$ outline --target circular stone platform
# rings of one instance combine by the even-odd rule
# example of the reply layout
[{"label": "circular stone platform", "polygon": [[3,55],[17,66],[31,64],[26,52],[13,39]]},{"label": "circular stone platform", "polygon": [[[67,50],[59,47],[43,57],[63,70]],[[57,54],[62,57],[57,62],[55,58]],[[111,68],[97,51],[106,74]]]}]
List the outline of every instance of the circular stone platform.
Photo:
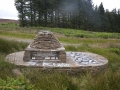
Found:
[{"label": "circular stone platform", "polygon": [[47,68],[45,67],[49,68],[62,69],[66,69],[81,70],[88,69],[96,71],[97,70],[101,70],[106,68],[108,64],[108,60],[102,56],[100,55],[95,54],[87,52],[66,52],[67,57],[66,58],[66,63],[59,63],[54,61],[56,60],[52,61],[34,61],[24,62],[23,59],[24,51],[20,51],[22,52],[17,52],[7,55],[5,60],[18,66],[32,67]]}]

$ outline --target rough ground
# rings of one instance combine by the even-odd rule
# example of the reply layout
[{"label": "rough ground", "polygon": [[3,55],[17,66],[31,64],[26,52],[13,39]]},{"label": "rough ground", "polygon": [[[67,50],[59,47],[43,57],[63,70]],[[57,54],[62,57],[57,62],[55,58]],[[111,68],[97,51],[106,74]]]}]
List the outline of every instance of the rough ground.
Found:
[{"label": "rough ground", "polygon": [[30,39],[24,39],[12,37],[0,36],[0,38],[8,40],[12,40],[22,42],[30,43],[34,40]]},{"label": "rough ground", "polygon": [[[12,40],[21,42],[30,43],[34,41],[31,39],[25,39],[13,37],[0,36],[0,38],[8,40]],[[69,45],[76,46],[80,46],[82,44],[72,44],[62,43],[64,47],[65,46]]]},{"label": "rough ground", "polygon": [[19,69],[17,68],[13,70],[12,70],[14,74],[18,76],[22,76],[23,75]]}]

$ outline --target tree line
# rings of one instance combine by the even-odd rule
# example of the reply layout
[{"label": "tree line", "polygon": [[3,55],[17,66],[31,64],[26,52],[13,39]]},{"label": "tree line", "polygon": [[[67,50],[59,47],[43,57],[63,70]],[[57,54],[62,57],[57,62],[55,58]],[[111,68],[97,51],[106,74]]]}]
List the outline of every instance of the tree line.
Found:
[{"label": "tree line", "polygon": [[120,32],[120,9],[116,10],[116,9],[111,10],[113,11],[105,10],[103,5],[102,3],[98,6],[94,6],[92,0],[15,0],[15,4],[16,8],[17,9],[19,14],[18,15],[21,27],[28,26],[35,27],[39,26],[52,27],[66,28],[81,29],[89,31],[96,31],[113,32]]}]

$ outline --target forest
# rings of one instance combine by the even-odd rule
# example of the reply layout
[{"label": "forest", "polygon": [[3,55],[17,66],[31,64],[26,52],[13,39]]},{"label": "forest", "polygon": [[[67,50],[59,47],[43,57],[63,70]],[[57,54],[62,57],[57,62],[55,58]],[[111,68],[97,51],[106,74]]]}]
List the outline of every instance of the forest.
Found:
[{"label": "forest", "polygon": [[37,27],[41,26],[46,27],[51,27],[66,28],[79,29],[88,31],[107,32],[115,32],[120,33],[120,9],[117,10],[115,7],[112,11],[106,10],[105,11],[104,6],[102,2],[99,6],[95,6],[92,0],[15,0],[15,4],[16,8],[18,11],[18,15],[21,27]]}]

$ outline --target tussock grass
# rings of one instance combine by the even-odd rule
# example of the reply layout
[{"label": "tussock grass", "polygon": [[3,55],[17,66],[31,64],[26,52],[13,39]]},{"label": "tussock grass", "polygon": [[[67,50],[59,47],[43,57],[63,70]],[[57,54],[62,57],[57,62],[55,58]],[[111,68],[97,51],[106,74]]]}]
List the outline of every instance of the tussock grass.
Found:
[{"label": "tussock grass", "polygon": [[13,68],[15,68],[15,66],[13,64],[9,63],[4,60],[7,54],[18,51],[24,50],[24,48],[28,45],[25,43],[19,42],[6,40],[2,39],[0,39],[0,78],[1,78],[5,79],[8,75],[9,76],[11,77],[14,76],[12,72]]},{"label": "tussock grass", "polygon": [[45,90],[51,90],[49,89],[56,90],[78,90],[77,84],[76,86],[72,81],[71,77],[66,74],[68,73],[55,71],[54,70],[52,71],[45,71],[45,72],[40,70],[36,68],[35,70],[35,68],[31,69],[30,68],[26,70],[25,70],[24,74],[26,78],[30,80],[32,84],[34,84],[36,88],[36,89],[40,90],[38,89]]},{"label": "tussock grass", "polygon": [[0,60],[0,78],[5,79],[8,77],[6,76],[13,77],[15,75],[13,74],[12,71],[15,67],[14,65],[7,62],[6,63],[2,57]]},{"label": "tussock grass", "polygon": [[110,69],[109,68],[106,72],[102,72],[102,73],[94,77],[89,74],[86,75],[88,76],[83,77],[86,81],[86,86],[88,87],[84,87],[85,89],[86,90],[119,90],[120,86],[119,82],[120,80],[120,73],[116,72],[114,72]]},{"label": "tussock grass", "polygon": [[3,53],[7,54],[13,52],[23,50],[23,48],[24,48],[29,44],[20,42],[6,40],[2,39],[0,39],[0,52]]}]

